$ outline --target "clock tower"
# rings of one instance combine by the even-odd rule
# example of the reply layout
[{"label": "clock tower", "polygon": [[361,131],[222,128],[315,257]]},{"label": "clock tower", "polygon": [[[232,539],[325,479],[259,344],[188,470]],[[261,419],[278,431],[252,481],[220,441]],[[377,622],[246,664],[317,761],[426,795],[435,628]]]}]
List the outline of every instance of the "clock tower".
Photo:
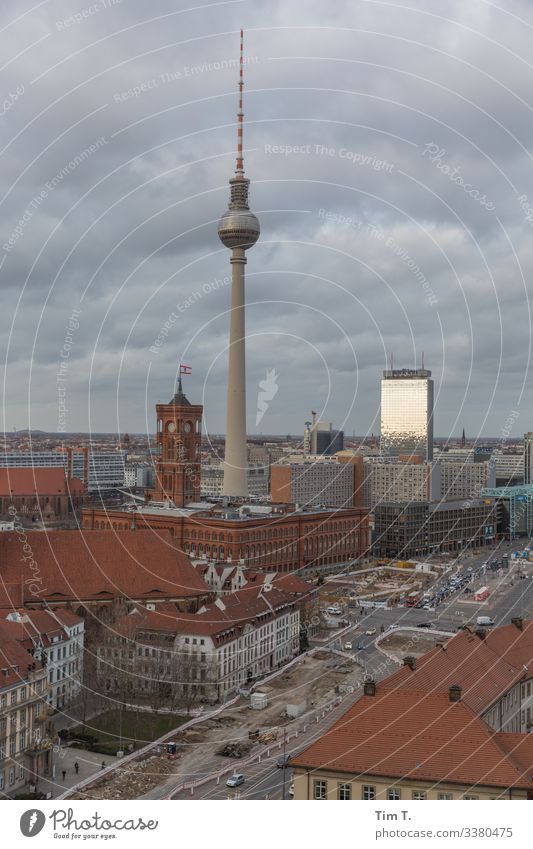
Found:
[{"label": "clock tower", "polygon": [[155,469],[156,480],[154,488],[147,493],[147,501],[172,501],[176,507],[183,507],[192,502],[200,502],[201,446],[201,425],[203,410],[203,405],[192,405],[183,393],[181,377],[179,375],[178,390],[169,404],[156,404],[157,428],[157,444],[161,451],[156,460]]}]

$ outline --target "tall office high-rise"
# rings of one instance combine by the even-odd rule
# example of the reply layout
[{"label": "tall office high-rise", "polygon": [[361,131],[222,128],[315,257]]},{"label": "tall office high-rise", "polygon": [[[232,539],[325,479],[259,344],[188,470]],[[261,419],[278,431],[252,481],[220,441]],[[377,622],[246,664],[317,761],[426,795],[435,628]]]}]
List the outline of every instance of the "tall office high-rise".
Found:
[{"label": "tall office high-rise", "polygon": [[381,383],[381,416],[380,449],[383,454],[408,457],[419,456],[428,461],[433,460],[433,381],[429,370],[423,369],[393,369],[384,371]]},{"label": "tall office high-rise", "polygon": [[249,181],[244,175],[243,144],[243,33],[241,29],[239,85],[239,106],[237,126],[237,153],[235,174],[230,181],[230,200],[227,211],[221,217],[218,227],[218,235],[223,244],[232,251],[230,260],[232,269],[229,353],[228,364],[227,413],[223,492],[224,496],[234,496],[246,497],[248,493],[247,474],[245,367],[245,279],[244,268],[247,261],[245,252],[257,242],[260,234],[259,219],[249,210],[248,199]]}]

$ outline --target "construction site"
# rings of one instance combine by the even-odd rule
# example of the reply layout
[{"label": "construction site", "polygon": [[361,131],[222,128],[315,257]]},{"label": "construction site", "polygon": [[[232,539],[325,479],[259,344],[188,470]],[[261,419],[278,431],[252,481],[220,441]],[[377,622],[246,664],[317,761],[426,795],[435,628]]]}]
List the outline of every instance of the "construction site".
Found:
[{"label": "construction site", "polygon": [[[252,693],[242,695],[214,716],[198,716],[173,733],[156,742],[150,749],[116,764],[107,773],[67,795],[73,799],[104,799],[165,798],[172,788],[200,780],[205,776],[232,772],[237,762],[267,750],[287,733],[294,734],[315,718],[316,714],[335,702],[341,693],[353,692],[361,681],[362,671],[354,661],[330,650],[318,650],[304,656]],[[263,698],[254,700],[264,706],[259,709],[253,707],[254,695]]]}]

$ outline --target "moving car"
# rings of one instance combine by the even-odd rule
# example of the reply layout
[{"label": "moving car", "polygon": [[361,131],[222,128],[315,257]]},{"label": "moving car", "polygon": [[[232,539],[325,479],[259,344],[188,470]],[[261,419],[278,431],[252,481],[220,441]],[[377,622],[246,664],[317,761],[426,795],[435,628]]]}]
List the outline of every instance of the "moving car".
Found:
[{"label": "moving car", "polygon": [[326,612],[331,615],[340,615],[341,613],[341,608],[337,605],[332,605],[327,607],[327,611]]},{"label": "moving car", "polygon": [[288,792],[289,796],[292,797],[294,796],[294,782],[290,784]]},{"label": "moving car", "polygon": [[239,786],[243,784],[245,780],[245,776],[242,774],[234,774],[228,778],[226,782],[226,786],[233,788]]},{"label": "moving car", "polygon": [[491,627],[495,625],[494,621],[491,617],[487,616],[478,616],[477,619],[477,625],[480,626],[486,626]]},{"label": "moving car", "polygon": [[345,642],[344,645],[344,650],[352,650],[353,646],[352,647],[352,642]]},{"label": "moving car", "polygon": [[367,636],[371,636],[375,634],[376,634],[376,628],[370,628],[365,631]]},{"label": "moving car", "polygon": [[283,769],[282,768],[286,767],[290,759],[291,755],[287,753],[280,755],[277,759],[276,764],[277,768]]},{"label": "moving car", "polygon": [[418,629],[419,628],[423,628],[430,629],[433,627],[433,623],[429,622],[424,622],[417,624]]}]

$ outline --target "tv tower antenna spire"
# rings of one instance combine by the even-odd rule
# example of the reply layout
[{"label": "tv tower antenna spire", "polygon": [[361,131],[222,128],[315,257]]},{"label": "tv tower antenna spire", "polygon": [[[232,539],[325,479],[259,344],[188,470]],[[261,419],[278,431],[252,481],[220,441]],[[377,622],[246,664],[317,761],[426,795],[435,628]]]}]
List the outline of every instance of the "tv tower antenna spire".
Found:
[{"label": "tv tower antenna spire", "polygon": [[247,472],[245,376],[245,279],[246,251],[256,243],[260,234],[259,220],[249,209],[248,200],[249,180],[244,176],[243,135],[244,116],[243,103],[244,80],[243,69],[244,64],[243,33],[241,28],[240,33],[239,90],[239,105],[237,115],[237,149],[235,175],[230,180],[230,199],[227,210],[221,217],[218,227],[218,235],[223,244],[231,250],[232,285],[231,291],[230,330],[228,365],[227,414],[223,495],[246,497],[248,493]]}]

